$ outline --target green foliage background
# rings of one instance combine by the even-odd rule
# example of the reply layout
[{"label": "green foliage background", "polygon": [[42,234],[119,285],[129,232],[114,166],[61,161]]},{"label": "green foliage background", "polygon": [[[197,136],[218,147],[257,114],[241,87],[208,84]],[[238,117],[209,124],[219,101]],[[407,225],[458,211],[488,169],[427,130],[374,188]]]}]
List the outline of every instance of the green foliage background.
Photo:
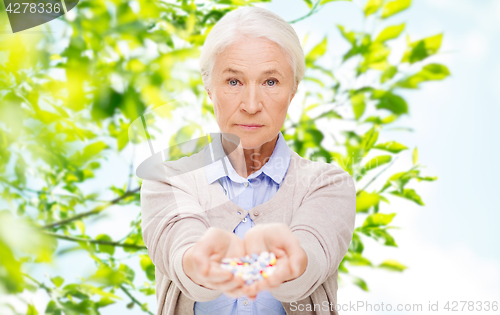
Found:
[{"label": "green foliage background", "polygon": [[[198,1],[128,1],[124,0],[80,1],[73,15],[62,16],[63,38],[55,38],[46,24],[27,36],[11,34],[4,7],[0,4],[0,190],[2,196],[0,218],[0,294],[17,296],[26,290],[44,289],[51,300],[44,310],[27,303],[27,314],[98,314],[110,303],[123,303],[151,314],[155,313],[139,297],[155,293],[155,271],[142,240],[138,183],[130,173],[130,179],[105,191],[89,193],[83,186],[95,177],[108,155],[121,152],[129,145],[128,127],[144,112],[179,98],[180,92],[189,93],[197,100],[185,109],[209,119],[214,119],[212,107],[204,89],[199,72],[188,65],[198,59],[200,47],[211,28],[224,14],[241,6],[251,5],[261,1],[241,0]],[[417,150],[395,141],[381,142],[378,136],[409,111],[409,105],[399,93],[403,89],[419,89],[422,82],[442,80],[451,74],[445,65],[425,61],[440,50],[442,33],[412,41],[407,33],[407,48],[397,64],[390,64],[391,41],[404,35],[405,24],[392,25],[390,17],[410,7],[411,0],[369,0],[355,3],[366,19],[385,27],[378,33],[364,29],[350,30],[343,26],[332,27],[331,32],[340,32],[350,47],[343,56],[340,66],[333,69],[323,67],[318,60],[328,54],[326,37],[306,53],[306,80],[315,85],[314,89],[305,91],[300,119],[294,121],[289,116],[282,131],[291,148],[303,157],[337,164],[349,172],[356,182],[365,181],[364,187],[357,186],[357,211],[362,224],[355,229],[349,250],[339,268],[341,279],[348,278],[363,290],[368,290],[367,282],[349,272],[348,266],[368,266],[402,272],[407,266],[391,259],[376,264],[363,255],[365,238],[374,238],[383,246],[398,246],[390,231],[395,212],[384,213],[382,205],[395,196],[423,206],[424,202],[415,190],[405,186],[412,181],[434,181],[436,177],[422,175]],[[72,250],[86,251],[94,272],[82,278],[63,279],[59,274],[50,274],[50,281],[33,277],[27,270],[58,260],[64,254],[59,245],[61,240],[75,243]],[[130,223],[130,231],[120,239],[112,239],[108,234],[88,235],[85,229],[106,210],[134,204],[137,218]],[[325,148],[323,141],[331,132],[317,128],[317,121],[328,120],[333,125],[340,121],[350,122],[353,129],[342,132],[343,139],[335,138],[336,148]],[[305,1],[310,10],[291,23],[310,18],[321,8],[336,5],[333,0]],[[390,173],[390,166],[401,154],[411,154],[413,162],[405,172]],[[363,78],[364,85],[359,88],[336,78],[339,67],[353,65],[348,82]],[[145,283],[135,281],[135,271],[122,261],[131,256],[138,261],[147,279]],[[188,136],[201,127],[186,123]],[[378,177],[385,178],[385,184],[376,188],[372,185]],[[122,290],[130,299],[126,302],[115,294]],[[111,191],[115,198],[102,200]],[[5,308],[17,313],[8,303]],[[348,114],[339,110],[349,107]]]}]

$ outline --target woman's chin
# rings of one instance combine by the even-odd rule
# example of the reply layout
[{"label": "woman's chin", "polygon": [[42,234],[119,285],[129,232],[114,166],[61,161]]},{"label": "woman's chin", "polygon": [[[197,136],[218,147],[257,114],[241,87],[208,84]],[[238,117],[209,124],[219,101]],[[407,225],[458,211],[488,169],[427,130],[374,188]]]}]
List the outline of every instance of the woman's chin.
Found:
[{"label": "woman's chin", "polygon": [[267,140],[262,137],[252,136],[248,136],[250,137],[241,138],[241,147],[244,149],[256,149],[261,148],[266,142],[267,144]]}]

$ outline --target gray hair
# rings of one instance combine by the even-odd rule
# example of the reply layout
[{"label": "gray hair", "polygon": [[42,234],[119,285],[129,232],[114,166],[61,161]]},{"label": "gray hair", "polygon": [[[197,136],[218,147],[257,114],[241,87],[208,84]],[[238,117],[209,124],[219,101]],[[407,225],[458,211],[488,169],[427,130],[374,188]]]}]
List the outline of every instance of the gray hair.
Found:
[{"label": "gray hair", "polygon": [[253,38],[265,38],[278,44],[285,55],[294,72],[294,92],[295,94],[297,84],[303,79],[306,67],[304,53],[297,35],[295,31],[291,25],[278,15],[266,9],[259,7],[241,7],[227,14],[217,22],[207,37],[201,51],[199,62],[200,71],[205,88],[209,89],[211,85],[211,73],[215,64],[216,56],[221,53],[229,46],[245,36]]}]

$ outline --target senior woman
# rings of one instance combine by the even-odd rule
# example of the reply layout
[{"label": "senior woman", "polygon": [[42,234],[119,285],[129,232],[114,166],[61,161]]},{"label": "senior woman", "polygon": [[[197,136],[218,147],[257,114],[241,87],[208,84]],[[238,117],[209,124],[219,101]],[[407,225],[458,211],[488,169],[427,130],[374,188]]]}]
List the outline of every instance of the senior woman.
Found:
[{"label": "senior woman", "polygon": [[[298,38],[293,28],[279,16],[263,8],[245,7],[226,14],[214,27],[206,39],[200,59],[201,74],[207,92],[213,103],[216,120],[221,132],[200,152],[178,160],[162,163],[157,172],[166,175],[159,179],[143,181],[141,192],[142,225],[144,240],[156,271],[156,294],[158,302],[158,314],[228,314],[272,315],[277,314],[336,314],[338,266],[348,250],[355,222],[355,188],[351,176],[340,167],[303,158],[289,148],[281,132],[288,109],[305,71],[304,55]],[[239,277],[219,266],[223,257],[238,257],[263,251],[273,252],[277,255],[276,270],[271,276],[248,285]]]}]

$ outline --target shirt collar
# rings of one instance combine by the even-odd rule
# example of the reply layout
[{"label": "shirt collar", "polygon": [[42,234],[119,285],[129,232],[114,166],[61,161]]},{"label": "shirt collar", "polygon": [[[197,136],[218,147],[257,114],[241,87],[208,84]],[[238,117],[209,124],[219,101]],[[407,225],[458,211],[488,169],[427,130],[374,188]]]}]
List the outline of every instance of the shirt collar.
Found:
[{"label": "shirt collar", "polygon": [[[209,184],[211,184],[222,177],[228,176],[232,181],[240,183],[246,182],[247,180],[238,174],[234,169],[223,149],[221,141],[221,136],[220,132],[206,148],[205,146],[205,156],[207,157],[205,165],[206,176]],[[288,169],[291,157],[291,151],[280,130],[275,147],[271,156],[267,163],[258,171],[250,175],[247,179],[252,179],[258,177],[261,173],[265,174],[278,184],[281,184]]]}]

